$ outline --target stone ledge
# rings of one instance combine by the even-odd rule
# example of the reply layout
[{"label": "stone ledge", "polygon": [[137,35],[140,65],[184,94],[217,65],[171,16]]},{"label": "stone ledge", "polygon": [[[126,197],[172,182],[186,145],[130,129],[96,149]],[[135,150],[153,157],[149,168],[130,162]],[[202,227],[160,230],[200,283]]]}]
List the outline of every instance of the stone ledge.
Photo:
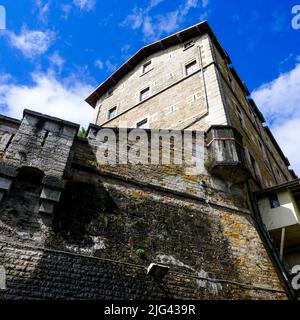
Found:
[{"label": "stone ledge", "polygon": [[24,117],[27,114],[36,117],[42,118],[46,120],[52,121],[63,125],[71,127],[75,127],[78,130],[80,127],[80,125],[75,123],[64,120],[54,117],[37,112],[28,109],[24,109],[23,114]]}]

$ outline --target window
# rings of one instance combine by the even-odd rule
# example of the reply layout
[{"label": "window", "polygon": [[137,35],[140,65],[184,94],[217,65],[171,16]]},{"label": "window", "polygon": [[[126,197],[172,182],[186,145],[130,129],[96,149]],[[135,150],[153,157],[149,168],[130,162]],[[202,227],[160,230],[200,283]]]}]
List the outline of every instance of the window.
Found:
[{"label": "window", "polygon": [[273,193],[269,195],[269,200],[271,209],[272,208],[276,208],[280,207],[280,203],[278,197],[276,193]]},{"label": "window", "polygon": [[260,181],[260,174],[258,166],[256,161],[252,156],[251,154],[250,156],[251,164],[257,180]]},{"label": "window", "polygon": [[148,128],[148,119],[146,118],[142,120],[137,123],[136,126],[138,128]]},{"label": "window", "polygon": [[176,106],[174,105],[170,105],[172,106],[169,106],[167,114],[170,113],[172,113],[176,111]]},{"label": "window", "polygon": [[45,130],[45,133],[42,141],[41,144],[42,148],[44,146],[50,133],[48,130]]},{"label": "window", "polygon": [[264,160],[266,163],[267,165],[268,163],[268,159],[265,147],[263,145],[260,141],[258,141],[259,143],[260,148],[261,148]]},{"label": "window", "polygon": [[150,87],[148,87],[140,91],[140,101],[142,101],[146,99],[150,96]]},{"label": "window", "polygon": [[15,135],[16,134],[12,134],[8,133],[6,135],[5,133],[2,142],[4,139],[4,143],[6,143],[6,144],[3,151],[5,152],[7,150],[11,143]]},{"label": "window", "polygon": [[110,109],[109,108],[108,115],[108,119],[111,119],[116,116],[117,112],[117,106],[114,107]]},{"label": "window", "polygon": [[195,60],[191,62],[186,65],[185,64],[186,75],[189,75],[196,71],[198,69],[197,62],[196,60]]},{"label": "window", "polygon": [[108,90],[107,97],[109,97],[113,95],[113,89],[109,89],[111,90]]},{"label": "window", "polygon": [[151,61],[149,61],[143,65],[143,73],[145,73],[151,70]]},{"label": "window", "polygon": [[187,49],[193,46],[194,45],[194,41],[192,40],[187,42],[184,44],[184,49]]},{"label": "window", "polygon": [[245,129],[245,126],[243,116],[241,111],[237,105],[235,105],[236,107],[236,109],[238,116],[241,127],[241,128]]},{"label": "window", "polygon": [[228,74],[228,79],[230,86],[234,91],[235,89],[234,83],[232,79]]}]

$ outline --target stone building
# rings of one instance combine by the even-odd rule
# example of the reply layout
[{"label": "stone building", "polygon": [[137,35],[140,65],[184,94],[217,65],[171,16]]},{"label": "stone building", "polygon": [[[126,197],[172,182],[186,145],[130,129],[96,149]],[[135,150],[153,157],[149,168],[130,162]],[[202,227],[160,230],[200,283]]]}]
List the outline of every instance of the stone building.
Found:
[{"label": "stone building", "polygon": [[[95,122],[89,126],[86,138],[77,137],[79,125],[25,109],[22,121],[0,116],[0,264],[4,281],[0,293],[0,299],[32,298],[101,299],[287,299],[295,296],[287,272],[257,210],[253,192],[296,179],[295,174],[288,168],[289,164],[268,128],[264,127],[264,119],[207,22],[202,22],[143,48],[125,63],[85,100],[95,109]],[[152,264],[170,267],[164,277],[147,274],[147,267]],[[158,153],[153,152],[153,145],[157,147]]]}]

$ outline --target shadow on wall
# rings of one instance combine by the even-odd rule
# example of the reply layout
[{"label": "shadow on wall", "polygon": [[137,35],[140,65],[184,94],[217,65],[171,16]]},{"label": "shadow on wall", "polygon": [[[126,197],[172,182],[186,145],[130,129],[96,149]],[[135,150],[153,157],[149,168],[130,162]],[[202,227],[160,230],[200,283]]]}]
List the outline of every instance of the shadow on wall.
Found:
[{"label": "shadow on wall", "polygon": [[[2,253],[4,266],[13,264],[12,277],[8,270],[7,279],[7,291],[0,293],[0,298],[36,298],[101,299],[160,299],[172,296],[177,298],[214,299],[231,298],[235,296],[228,286],[210,288],[207,282],[171,275],[167,279],[169,293],[159,284],[146,275],[145,267],[151,262],[167,263],[171,265],[172,270],[203,276],[235,280],[239,281],[239,274],[227,239],[224,234],[220,217],[205,205],[196,204],[192,201],[185,201],[169,194],[163,194],[108,178],[100,178],[97,174],[73,168],[68,174],[68,181],[54,216],[43,215],[39,213],[39,200],[41,189],[41,180],[36,173],[36,179],[20,174],[14,184],[9,196],[5,197],[1,206],[1,234],[10,240],[18,240],[53,249],[70,252],[75,254],[24,249],[20,247]],[[80,256],[83,254],[110,260],[102,260]]]}]

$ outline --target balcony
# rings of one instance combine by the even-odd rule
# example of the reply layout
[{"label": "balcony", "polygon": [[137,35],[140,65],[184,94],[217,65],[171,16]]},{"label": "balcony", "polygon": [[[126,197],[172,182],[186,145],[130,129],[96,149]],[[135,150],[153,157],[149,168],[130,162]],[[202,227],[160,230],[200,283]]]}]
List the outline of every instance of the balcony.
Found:
[{"label": "balcony", "polygon": [[208,151],[208,158],[205,164],[207,169],[211,174],[231,183],[241,183],[247,181],[249,174],[246,165],[245,157],[242,138],[238,131],[231,127],[227,126],[213,126],[206,132],[206,139]]}]

